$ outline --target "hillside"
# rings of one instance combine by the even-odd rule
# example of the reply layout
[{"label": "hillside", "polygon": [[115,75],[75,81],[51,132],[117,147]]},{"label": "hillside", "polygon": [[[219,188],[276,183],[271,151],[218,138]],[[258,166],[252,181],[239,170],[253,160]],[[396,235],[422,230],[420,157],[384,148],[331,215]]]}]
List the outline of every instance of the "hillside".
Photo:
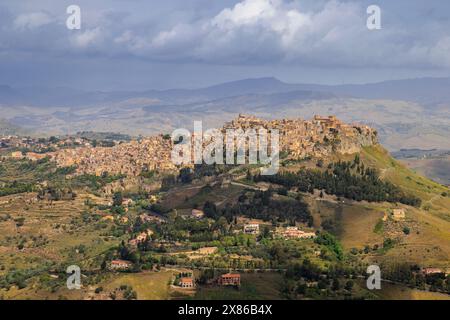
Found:
[{"label": "hillside", "polygon": [[[443,186],[415,173],[399,162],[390,157],[387,151],[380,146],[365,147],[361,153],[361,159],[365,164],[378,169],[382,178],[400,187],[405,191],[422,199],[421,208],[385,203],[351,202],[340,203],[322,201],[319,207],[323,219],[333,218],[337,226],[336,231],[338,236],[348,250],[355,248],[361,250],[367,247],[382,246],[384,239],[397,237],[396,243],[388,250],[375,250],[362,256],[366,259],[373,262],[394,263],[408,262],[424,266],[436,266],[448,268],[450,259],[450,204],[449,189]],[[406,217],[404,221],[397,222],[390,219],[383,221],[384,215],[391,210],[400,207],[406,209]],[[410,231],[407,235],[403,232],[404,227]],[[343,160],[351,159],[344,156]]]},{"label": "hillside", "polygon": [[[4,158],[0,168],[0,226],[0,297],[8,299],[192,299],[257,299],[261,298],[300,299],[325,299],[448,298],[448,280],[423,276],[423,268],[439,268],[445,272],[450,267],[450,189],[415,173],[393,158],[376,140],[376,131],[366,126],[348,125],[333,117],[316,117],[310,121],[281,119],[270,121],[242,115],[233,121],[224,125],[223,129],[260,126],[283,129],[281,166],[278,175],[260,176],[260,164],[234,166],[202,165],[192,167],[150,170],[144,166],[154,164],[158,155],[162,165],[170,160],[158,149],[151,154],[151,147],[163,146],[166,151],[171,145],[162,137],[121,143],[115,147],[82,146],[75,148],[66,146],[54,152],[69,156],[62,165],[46,157],[36,161],[24,159]],[[384,291],[371,293],[360,282],[368,264],[380,264],[384,279],[391,281]],[[83,289],[75,292],[66,290],[65,266],[75,264],[83,268]],[[216,280],[219,275],[230,270],[242,274],[241,291],[221,287]],[[176,277],[185,272],[192,272],[197,280],[196,290],[184,291],[176,286]],[[113,269],[113,262],[126,264],[125,269]],[[257,224],[257,232],[245,230]]]},{"label": "hillside", "polygon": [[6,120],[2,119],[0,119],[0,136],[5,135],[5,136],[10,135],[23,135],[27,133],[27,131],[17,126],[12,124]]}]

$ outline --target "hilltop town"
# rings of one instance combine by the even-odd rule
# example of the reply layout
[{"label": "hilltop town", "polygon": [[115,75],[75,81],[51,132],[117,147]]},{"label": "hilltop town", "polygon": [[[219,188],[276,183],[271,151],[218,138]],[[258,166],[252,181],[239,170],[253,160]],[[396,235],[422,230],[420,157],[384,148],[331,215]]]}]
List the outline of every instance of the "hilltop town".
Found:
[{"label": "hilltop town", "polygon": [[344,154],[350,154],[360,151],[361,147],[373,145],[377,143],[377,132],[368,126],[359,124],[345,124],[334,116],[323,116],[317,115],[311,120],[295,119],[265,120],[255,117],[241,114],[234,120],[224,125],[224,129],[233,129],[240,128],[244,130],[252,128],[264,128],[268,130],[275,129],[279,130],[281,151],[286,151],[291,158],[298,159],[309,157],[320,157],[325,156],[333,152]]},{"label": "hilltop town", "polygon": [[[235,129],[245,130],[263,128],[270,130],[277,129],[280,133],[280,145],[281,151],[286,153],[291,159],[300,159],[308,157],[324,157],[333,152],[347,154],[358,152],[362,146],[369,146],[377,143],[377,132],[368,126],[357,124],[345,124],[333,116],[316,116],[311,120],[294,119],[266,120],[251,116],[240,114],[237,118],[223,126],[222,130]],[[41,153],[29,152],[24,155],[17,151],[11,155],[16,158],[25,157],[32,160],[40,159],[47,156],[60,167],[76,166],[76,174],[90,174],[99,176],[104,173],[113,174],[120,174],[132,177],[138,176],[144,171],[152,171],[169,172],[178,169],[171,161],[171,151],[174,144],[170,137],[166,135],[158,135],[128,142],[123,142],[110,147],[94,146],[90,143],[76,140],[78,148],[60,148],[54,151]]]}]

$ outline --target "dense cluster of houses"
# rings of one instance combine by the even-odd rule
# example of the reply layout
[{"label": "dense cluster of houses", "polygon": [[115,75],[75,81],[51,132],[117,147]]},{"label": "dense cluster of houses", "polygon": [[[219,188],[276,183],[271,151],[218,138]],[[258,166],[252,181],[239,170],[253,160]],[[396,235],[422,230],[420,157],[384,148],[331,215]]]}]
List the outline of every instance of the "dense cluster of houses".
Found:
[{"label": "dense cluster of houses", "polygon": [[317,115],[310,121],[298,119],[265,120],[252,116],[244,115],[240,114],[238,118],[228,123],[224,126],[224,130],[238,128],[245,130],[252,129],[264,128],[270,131],[275,129],[279,131],[280,135],[280,145],[283,150],[288,152],[293,158],[303,158],[309,156],[326,156],[331,150],[343,153],[353,153],[359,151],[362,146],[375,144],[377,140],[377,135],[376,131],[368,126],[359,124],[345,124],[332,115],[326,117]]},{"label": "dense cluster of houses", "polygon": [[[52,147],[57,151],[44,153],[31,152],[25,155],[18,152],[11,155],[13,157],[27,157],[32,160],[37,160],[43,157],[48,156],[60,166],[65,167],[76,165],[78,174],[86,174],[101,175],[106,172],[110,174],[121,174],[129,176],[138,176],[144,171],[171,171],[177,169],[171,160],[171,153],[173,146],[172,140],[162,135],[157,135],[137,141],[124,142],[110,147],[95,147],[86,139],[70,137],[50,143],[28,138],[8,137],[2,144],[18,147],[25,147],[29,146],[38,147],[42,144],[42,148]],[[240,115],[236,119],[224,125],[223,132],[229,129],[241,129],[245,130],[253,128],[257,129],[262,128],[269,130],[277,129],[280,133],[280,147],[294,158],[301,158],[309,156],[323,156],[328,154],[331,150],[343,153],[350,153],[359,151],[362,145],[370,145],[376,142],[376,131],[366,125],[352,124],[344,124],[334,116],[315,116],[313,120],[308,121],[300,119],[265,120],[252,116]],[[62,148],[62,146],[77,146]]]},{"label": "dense cluster of houses", "polygon": [[73,149],[62,149],[49,155],[58,165],[64,167],[76,165],[78,174],[91,174],[99,176],[106,172],[114,175],[121,174],[129,176],[138,176],[144,171],[160,170],[165,171],[174,170],[176,167],[172,164],[171,155],[172,141],[160,135],[144,139],[140,141],[135,140],[127,143],[123,143],[110,147],[88,147]]}]

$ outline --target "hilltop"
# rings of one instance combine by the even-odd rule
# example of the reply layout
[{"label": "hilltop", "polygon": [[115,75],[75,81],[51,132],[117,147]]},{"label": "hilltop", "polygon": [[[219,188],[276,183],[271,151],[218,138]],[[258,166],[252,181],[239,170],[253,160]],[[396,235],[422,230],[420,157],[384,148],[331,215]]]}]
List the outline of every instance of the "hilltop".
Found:
[{"label": "hilltop", "polygon": [[[224,133],[230,129],[243,130],[248,133],[250,129],[280,130],[280,152],[293,159],[301,159],[309,157],[324,157],[332,153],[346,154],[359,152],[362,146],[369,146],[377,143],[377,131],[367,126],[358,124],[345,124],[333,116],[315,116],[312,120],[294,119],[267,120],[241,114],[234,120],[225,124],[221,129]],[[139,176],[143,171],[173,171],[177,168],[172,164],[171,153],[174,144],[169,136],[159,135],[116,145],[111,148],[105,147],[96,147],[88,146],[75,149],[62,149],[55,152],[48,153],[49,157],[61,167],[67,167],[76,165],[78,174],[93,174],[99,176],[104,173],[115,174],[124,174],[128,176]],[[204,142],[205,147],[208,142]]]}]

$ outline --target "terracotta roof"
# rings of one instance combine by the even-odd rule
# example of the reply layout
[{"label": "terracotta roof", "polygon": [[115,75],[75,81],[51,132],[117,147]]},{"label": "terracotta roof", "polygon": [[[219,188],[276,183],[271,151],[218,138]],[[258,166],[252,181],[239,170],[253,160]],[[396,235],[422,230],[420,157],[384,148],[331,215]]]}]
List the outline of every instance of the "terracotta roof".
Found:
[{"label": "terracotta roof", "polygon": [[229,273],[221,275],[222,278],[227,277],[236,278],[240,278],[240,274],[236,274]]}]

